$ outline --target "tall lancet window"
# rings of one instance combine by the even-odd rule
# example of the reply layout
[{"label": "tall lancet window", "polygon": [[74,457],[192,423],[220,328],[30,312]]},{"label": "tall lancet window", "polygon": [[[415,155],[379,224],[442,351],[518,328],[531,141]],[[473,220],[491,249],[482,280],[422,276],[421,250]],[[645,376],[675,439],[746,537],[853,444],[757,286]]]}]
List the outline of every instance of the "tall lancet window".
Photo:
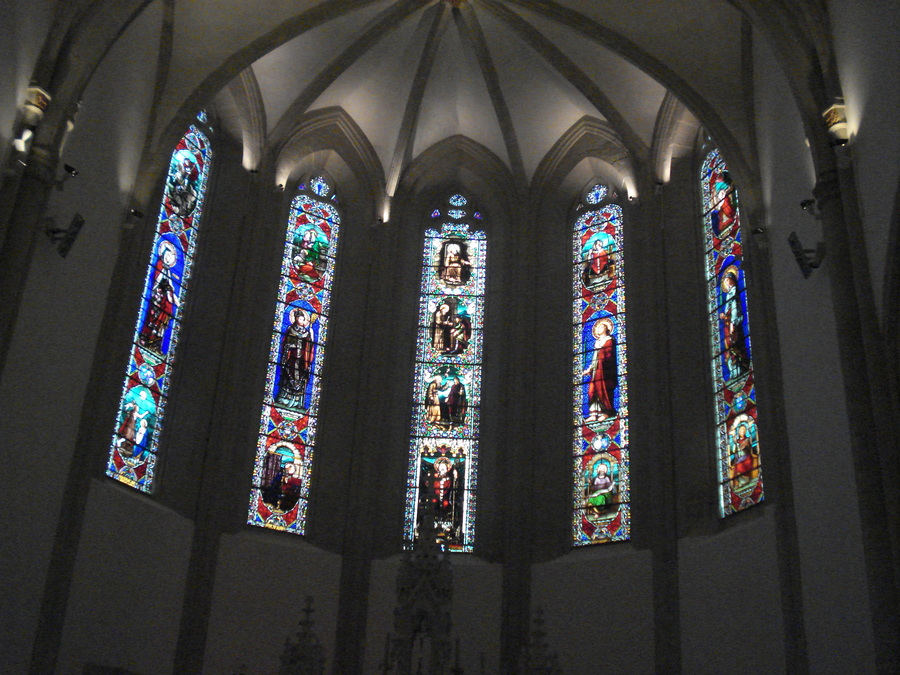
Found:
[{"label": "tall lancet window", "polygon": [[701,171],[701,180],[706,248],[706,271],[712,368],[715,402],[717,458],[721,515],[730,515],[762,501],[763,491],[760,463],[756,400],[749,328],[741,230],[737,194],[726,165],[717,150],[712,150],[704,160]]},{"label": "tall lancet window", "polygon": [[484,232],[470,230],[470,218],[481,219],[480,212],[471,213],[468,199],[458,194],[450,197],[445,209],[436,209],[431,217],[444,222],[439,229],[427,229],[425,233],[413,401],[413,410],[404,531],[407,547],[417,538],[424,510],[430,508],[445,551],[473,551],[475,519],[484,305],[486,242]]},{"label": "tall lancet window", "polygon": [[573,456],[573,537],[575,545],[587,545],[628,539],[630,535],[630,509],[627,390],[626,325],[623,245],[623,216],[621,207],[612,201],[616,195],[603,184],[596,184],[585,193],[583,206],[587,208],[575,221],[573,236],[573,413],[574,433]]},{"label": "tall lancet window", "polygon": [[287,227],[262,411],[248,517],[248,524],[299,534],[304,534],[321,384],[320,375],[324,362],[333,275],[341,221],[332,184],[324,176],[313,176],[292,201]]},{"label": "tall lancet window", "polygon": [[[135,330],[107,466],[107,476],[145,492],[152,491],[157,463],[158,443],[168,394],[172,369],[195,251],[212,154],[208,137],[193,124],[178,143],[171,157],[152,250]],[[206,114],[201,112],[197,123],[206,122]]]}]

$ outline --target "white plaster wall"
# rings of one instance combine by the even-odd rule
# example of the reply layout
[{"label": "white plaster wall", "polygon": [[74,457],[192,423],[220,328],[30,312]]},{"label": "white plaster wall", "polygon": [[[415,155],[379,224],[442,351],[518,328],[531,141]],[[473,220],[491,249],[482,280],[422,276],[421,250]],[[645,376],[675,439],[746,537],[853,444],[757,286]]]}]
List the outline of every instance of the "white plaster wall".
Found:
[{"label": "white plaster wall", "polygon": [[239,672],[243,664],[247,673],[276,673],[286,638],[295,637],[307,596],[314,598],[314,629],[325,651],[327,673],[333,665],[341,565],[340,556],[316,548],[291,535],[245,530],[236,534],[222,536],[206,646],[203,672],[212,674]]},{"label": "white plaster wall", "polygon": [[682,668],[685,673],[727,673],[731,675],[786,672],[783,645],[784,627],[780,603],[774,522],[770,511],[762,515],[758,513],[733,516],[744,520],[713,536],[682,539],[679,544],[679,562],[681,610]]},{"label": "white plaster wall", "polygon": [[647,551],[637,551],[629,544],[615,544],[575,550],[553,561],[534,565],[532,569],[532,618],[539,607],[544,609],[548,644],[551,650],[557,653],[562,671],[566,673],[654,673],[654,645],[653,587],[651,554]]},{"label": "white plaster wall", "polygon": [[798,207],[801,200],[811,197],[814,175],[800,120],[786,82],[766,44],[756,40],[755,57],[758,139],[775,297],[791,459],[810,665],[812,672],[859,672],[874,669],[871,627],[855,485],[843,382],[840,371],[836,331],[829,280],[829,266],[842,264],[841,251],[829,251],[822,266],[808,279],[803,278],[786,241],[790,231],[796,231],[805,247],[811,248],[822,239],[821,223]]},{"label": "white plaster wall", "polygon": [[829,0],[828,4],[840,82],[847,108],[848,122],[852,136],[849,148],[853,160],[863,216],[867,248],[869,252],[872,280],[877,306],[881,308],[889,249],[890,221],[897,204],[898,181],[900,177],[900,126],[897,115],[900,104],[900,4],[894,0],[872,0],[866,3],[855,0]]},{"label": "white plaster wall", "polygon": [[68,605],[57,670],[62,675],[79,675],[86,663],[121,668],[138,673],[163,673],[172,671],[191,547],[192,524],[146,497],[106,479],[98,479],[92,485]]},{"label": "white plaster wall", "polygon": [[[0,483],[4,494],[17,496],[3,503],[5,584],[2,607],[18,607],[15,625],[10,626],[3,640],[4,662],[16,668],[28,662],[68,469],[75,443],[112,272],[120,244],[120,229],[128,192],[140,154],[152,90],[161,15],[158,3],[132,25],[103,61],[84,93],[83,110],[62,159],[79,169],[79,177],[65,181],[63,192],[54,190],[46,215],[66,228],[76,211],[82,214],[86,223],[67,258],[62,259],[44,236],[38,235],[31,273],[27,281],[0,389],[0,444]],[[116,354],[124,371],[127,354]],[[105,448],[97,448],[99,468]]]}]

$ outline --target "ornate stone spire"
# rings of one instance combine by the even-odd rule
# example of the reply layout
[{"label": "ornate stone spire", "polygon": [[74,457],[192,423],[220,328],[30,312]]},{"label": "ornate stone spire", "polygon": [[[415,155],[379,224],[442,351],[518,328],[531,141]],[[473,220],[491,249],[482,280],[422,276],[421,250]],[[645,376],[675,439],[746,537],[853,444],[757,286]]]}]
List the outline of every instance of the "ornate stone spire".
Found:
[{"label": "ornate stone spire", "polygon": [[433,506],[430,501],[423,505],[423,514],[418,537],[412,551],[404,552],[397,580],[397,606],[394,613],[394,636],[388,640],[383,671],[403,675],[425,673],[432,675],[443,675],[455,672],[451,656],[451,634],[452,626],[451,611],[453,590],[451,566],[438,541],[439,531],[434,522]]},{"label": "ornate stone spire", "polygon": [[544,628],[544,613],[542,608],[537,607],[533,621],[533,627],[528,641],[523,650],[519,672],[523,675],[562,675],[562,670],[558,662],[558,656],[555,651],[551,651],[546,639],[546,632]]},{"label": "ornate stone spire", "polygon": [[303,612],[303,616],[300,620],[298,630],[294,638],[286,638],[285,646],[280,658],[280,664],[279,675],[323,675],[325,666],[325,658],[324,651],[313,628],[314,622],[312,618],[314,602],[312,596],[307,596]]}]

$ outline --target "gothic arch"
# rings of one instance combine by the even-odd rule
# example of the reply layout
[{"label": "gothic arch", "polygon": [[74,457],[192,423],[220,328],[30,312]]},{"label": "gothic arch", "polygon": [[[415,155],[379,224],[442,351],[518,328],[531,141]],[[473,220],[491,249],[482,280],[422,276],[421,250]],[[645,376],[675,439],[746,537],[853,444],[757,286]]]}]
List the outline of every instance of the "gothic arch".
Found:
[{"label": "gothic arch", "polygon": [[557,141],[539,164],[532,182],[532,191],[536,196],[536,203],[541,204],[553,194],[563,180],[581,160],[587,157],[595,157],[607,163],[616,174],[607,177],[615,180],[619,186],[628,185],[631,193],[638,188],[638,169],[628,149],[611,127],[599,119],[585,116],[572,125]]},{"label": "gothic arch", "polygon": [[[329,107],[309,113],[298,120],[284,139],[269,147],[275,169],[275,183],[287,186],[298,179],[303,170],[305,160],[314,153],[329,151],[336,153],[349,168],[353,179],[362,184],[362,194],[371,195],[372,202],[366,204],[363,218],[366,223],[376,222],[379,196],[384,195],[384,174],[382,166],[371,143],[357,123],[346,111],[338,107]],[[309,171],[324,167],[308,167]],[[334,176],[340,183],[344,177]]]}]

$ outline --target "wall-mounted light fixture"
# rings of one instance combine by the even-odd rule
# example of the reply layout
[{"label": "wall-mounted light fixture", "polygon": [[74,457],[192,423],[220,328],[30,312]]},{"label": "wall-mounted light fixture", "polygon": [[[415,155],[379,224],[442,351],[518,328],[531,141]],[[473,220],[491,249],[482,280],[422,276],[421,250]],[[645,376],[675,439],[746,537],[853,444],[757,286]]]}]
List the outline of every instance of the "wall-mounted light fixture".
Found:
[{"label": "wall-mounted light fixture", "polygon": [[846,144],[849,139],[849,131],[846,116],[846,109],[842,98],[837,98],[834,103],[825,110],[822,114],[825,125],[831,137],[831,144],[835,146],[840,146]]},{"label": "wall-mounted light fixture", "polygon": [[56,188],[61,191],[64,189],[64,185],[66,181],[70,178],[75,178],[78,174],[78,170],[73,166],[68,164],[64,164],[64,173],[61,178],[55,181]]},{"label": "wall-mounted light fixture", "polygon": [[41,121],[52,97],[47,91],[38,86],[32,85],[26,91],[26,98],[23,107],[24,125],[34,128]]}]

